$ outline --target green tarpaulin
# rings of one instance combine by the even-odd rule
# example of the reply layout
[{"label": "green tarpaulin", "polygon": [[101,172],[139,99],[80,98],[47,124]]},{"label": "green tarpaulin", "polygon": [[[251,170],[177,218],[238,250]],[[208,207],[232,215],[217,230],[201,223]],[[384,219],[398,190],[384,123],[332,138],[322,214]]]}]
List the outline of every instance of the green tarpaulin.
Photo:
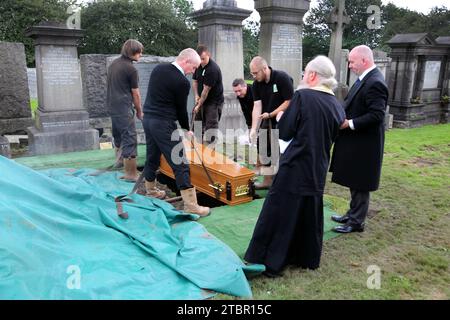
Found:
[{"label": "green tarpaulin", "polygon": [[210,234],[202,225],[192,220],[197,216],[184,214],[165,202],[137,195],[132,196],[133,203],[123,203],[123,207],[130,217],[126,220],[118,217],[114,197],[128,193],[132,185],[118,179],[118,172],[106,173],[99,176],[88,176],[94,169],[56,169],[38,172],[0,156],[0,299],[202,299],[211,297],[217,292],[243,297],[251,297],[251,291],[244,272],[262,272],[263,265],[246,266],[230,248]]}]

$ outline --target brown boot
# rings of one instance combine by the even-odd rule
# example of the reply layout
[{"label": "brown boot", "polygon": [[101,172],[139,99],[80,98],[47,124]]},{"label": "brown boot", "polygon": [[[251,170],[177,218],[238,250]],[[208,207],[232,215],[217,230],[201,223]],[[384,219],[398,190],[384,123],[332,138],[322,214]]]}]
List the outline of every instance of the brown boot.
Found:
[{"label": "brown boot", "polygon": [[190,213],[196,214],[202,216],[208,216],[210,213],[210,208],[208,207],[199,206],[197,202],[197,198],[195,188],[188,188],[190,189],[181,190],[181,195],[184,202],[184,207],[183,211]]},{"label": "brown boot", "polygon": [[164,199],[166,196],[166,192],[162,190],[159,189],[156,185],[156,180],[150,182],[146,180],[145,179],[146,196],[152,197],[160,199]]},{"label": "brown boot", "polygon": [[118,169],[123,168],[123,159],[122,155],[121,148],[115,147],[115,164],[114,162],[113,168]]},{"label": "brown boot", "polygon": [[255,189],[258,190],[268,189],[271,187],[273,179],[273,175],[264,175],[264,178],[262,183],[255,183]]},{"label": "brown boot", "polygon": [[125,175],[119,178],[130,182],[136,182],[139,177],[139,173],[137,169],[137,163],[136,158],[129,158],[123,160],[124,164],[124,167]]}]

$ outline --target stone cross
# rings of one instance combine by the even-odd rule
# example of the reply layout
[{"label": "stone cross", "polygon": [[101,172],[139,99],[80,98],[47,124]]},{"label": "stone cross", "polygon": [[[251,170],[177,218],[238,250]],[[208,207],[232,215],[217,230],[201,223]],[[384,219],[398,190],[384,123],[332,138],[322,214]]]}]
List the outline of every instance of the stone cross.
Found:
[{"label": "stone cross", "polygon": [[341,79],[340,72],[341,74],[341,55],[342,49],[343,31],[346,25],[350,24],[350,18],[347,14],[345,10],[345,0],[336,0],[336,4],[331,13],[328,19],[328,22],[332,30],[329,53],[329,57],[333,62],[336,68],[336,79],[341,83],[345,83],[347,79]]}]

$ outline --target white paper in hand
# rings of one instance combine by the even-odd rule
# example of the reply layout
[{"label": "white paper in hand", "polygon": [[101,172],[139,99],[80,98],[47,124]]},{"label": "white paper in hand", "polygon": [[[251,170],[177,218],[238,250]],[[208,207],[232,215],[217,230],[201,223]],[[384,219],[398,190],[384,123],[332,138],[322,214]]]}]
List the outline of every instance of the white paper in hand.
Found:
[{"label": "white paper in hand", "polygon": [[292,141],[292,139],[288,141],[283,140],[279,139],[279,141],[280,153],[283,154],[289,145]]}]

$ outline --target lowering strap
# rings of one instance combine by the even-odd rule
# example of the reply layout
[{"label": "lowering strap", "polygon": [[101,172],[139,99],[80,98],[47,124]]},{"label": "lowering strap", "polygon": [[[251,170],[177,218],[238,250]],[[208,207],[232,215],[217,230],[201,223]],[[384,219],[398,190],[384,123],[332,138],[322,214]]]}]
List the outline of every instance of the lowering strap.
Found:
[{"label": "lowering strap", "polygon": [[[193,149],[197,155],[199,159],[207,177],[209,182],[209,185],[213,188],[215,196],[215,198],[219,200],[220,198],[220,190],[217,188],[213,186],[215,186],[214,182],[211,177],[208,170],[205,165],[202,158],[199,153],[194,143],[194,137],[191,137],[190,141]],[[190,127],[190,131],[193,132],[193,128],[195,115],[194,108],[192,114]]]}]

